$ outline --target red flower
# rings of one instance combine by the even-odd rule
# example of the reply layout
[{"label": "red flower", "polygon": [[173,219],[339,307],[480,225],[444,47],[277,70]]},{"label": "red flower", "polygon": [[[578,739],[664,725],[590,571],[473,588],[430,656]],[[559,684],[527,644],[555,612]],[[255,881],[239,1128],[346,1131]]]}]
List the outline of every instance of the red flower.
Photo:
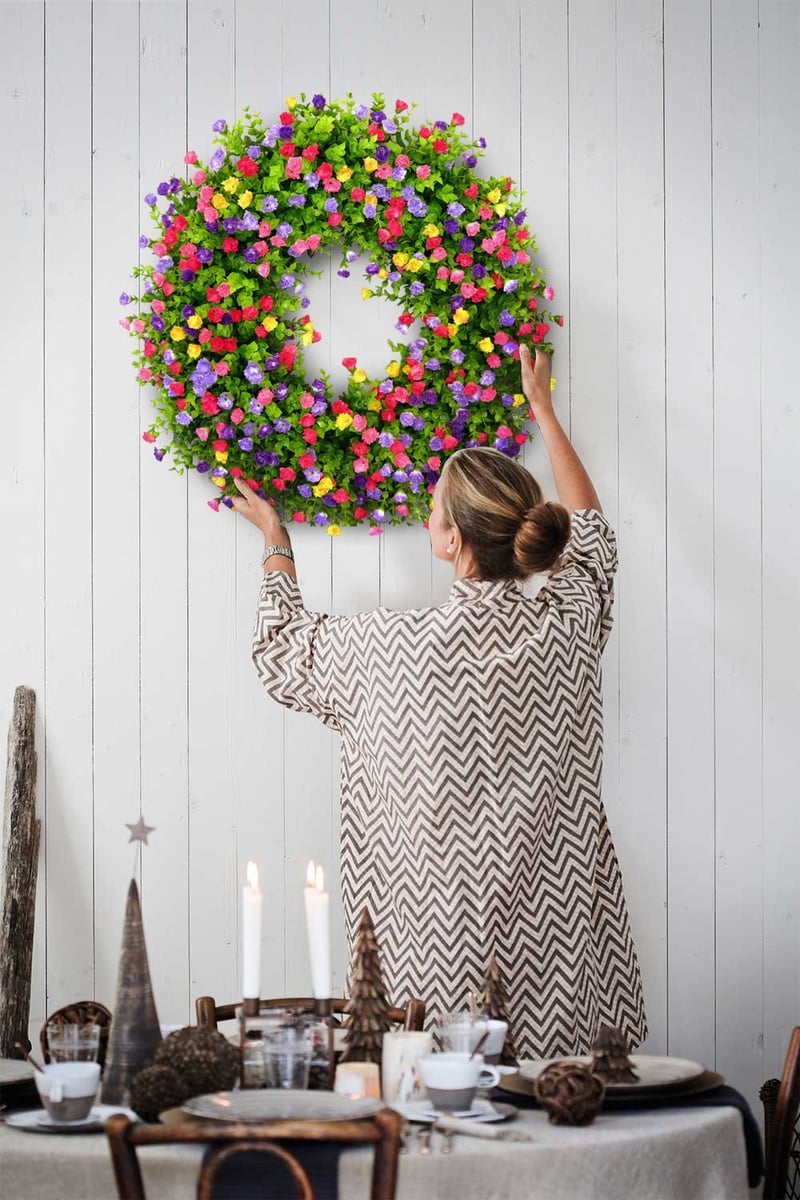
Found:
[{"label": "red flower", "polygon": [[456,126],[461,126],[465,124],[465,119],[463,115],[457,112],[452,113],[452,124]]},{"label": "red flower", "polygon": [[403,231],[403,226],[401,222],[394,218],[391,218],[388,223],[388,227],[390,234],[394,237],[399,237]]},{"label": "red flower", "polygon": [[285,490],[286,485],[283,479],[279,478],[274,478],[271,482],[273,487],[280,491]]},{"label": "red flower", "polygon": [[342,219],[342,214],[338,212],[333,212],[328,215],[328,222],[329,226],[333,227],[337,227],[341,223]]},{"label": "red flower", "polygon": [[339,488],[332,493],[334,501],[338,504],[346,503],[349,499],[349,495],[345,488]]},{"label": "red flower", "polygon": [[430,128],[426,126],[422,126],[419,130],[419,136],[422,138],[427,140],[431,136],[431,132]]},{"label": "red flower", "polygon": [[279,364],[289,370],[292,369],[297,353],[297,347],[291,343],[287,343],[281,350],[279,354]]},{"label": "red flower", "polygon": [[294,119],[292,113],[287,111],[280,114],[280,125],[289,125],[293,124]]},{"label": "red flower", "polygon": [[206,294],[206,298],[209,303],[213,303],[218,302],[221,298],[220,294],[215,287],[208,287]]},{"label": "red flower", "polygon": [[295,480],[296,476],[296,473],[292,467],[280,467],[279,472],[280,478],[285,481],[291,482]]},{"label": "red flower", "polygon": [[302,435],[304,441],[308,444],[311,445],[315,444],[318,438],[318,435],[316,430],[312,428],[305,428]]},{"label": "red flower", "polygon": [[328,179],[332,176],[333,167],[331,163],[324,161],[316,169],[316,173],[322,181]]},{"label": "red flower", "polygon": [[216,415],[219,411],[219,409],[215,398],[212,393],[207,393],[201,400],[201,410],[208,415]]},{"label": "red flower", "polygon": [[308,469],[313,467],[315,460],[315,455],[311,453],[307,453],[300,456],[298,460],[299,464],[302,469]]},{"label": "red flower", "polygon": [[[357,357],[347,357],[342,359],[342,365],[349,371],[354,370],[357,364]],[[334,407],[333,411],[337,411]],[[339,411],[343,411],[341,408]]]},{"label": "red flower", "polygon": [[317,143],[312,143],[302,149],[301,155],[304,159],[312,161],[317,157],[319,151],[319,147]]},{"label": "red flower", "polygon": [[413,323],[414,319],[413,315],[409,313],[404,313],[399,317],[399,322],[404,325],[409,326]]},{"label": "red flower", "polygon": [[259,305],[262,311],[268,312],[274,307],[274,300],[272,296],[262,296],[259,302]]},{"label": "red flower", "polygon": [[215,452],[224,453],[228,448],[228,443],[223,439],[217,439],[212,442],[212,447]]},{"label": "red flower", "polygon": [[258,315],[258,311],[257,307],[250,305],[252,306],[245,306],[242,311],[243,318],[246,320],[255,320]]},{"label": "red flower", "polygon": [[353,187],[350,192],[350,198],[355,202],[359,203],[363,201],[365,196],[365,190],[359,187]]},{"label": "red flower", "polygon": [[362,520],[368,515],[367,510],[359,506],[354,511],[354,519],[358,521]]},{"label": "red flower", "polygon": [[284,142],[280,147],[279,153],[282,157],[289,158],[295,156],[295,147],[293,143],[289,142]]},{"label": "red flower", "polygon": [[464,194],[469,197],[473,198],[477,197],[478,193],[478,187],[477,183],[473,182],[465,190]]},{"label": "red flower", "polygon": [[226,237],[222,243],[222,249],[226,252],[230,253],[235,252],[238,248],[239,244],[236,238],[230,237]]},{"label": "red flower", "polygon": [[258,164],[248,156],[244,155],[238,160],[237,165],[238,169],[244,176],[249,177],[255,176],[258,172]]},{"label": "red flower", "polygon": [[399,113],[407,110],[409,106],[408,103],[398,98],[395,102],[395,111]]},{"label": "red flower", "polygon": [[437,137],[432,144],[435,151],[438,153],[442,154],[447,152],[449,148],[448,142],[444,139]]}]

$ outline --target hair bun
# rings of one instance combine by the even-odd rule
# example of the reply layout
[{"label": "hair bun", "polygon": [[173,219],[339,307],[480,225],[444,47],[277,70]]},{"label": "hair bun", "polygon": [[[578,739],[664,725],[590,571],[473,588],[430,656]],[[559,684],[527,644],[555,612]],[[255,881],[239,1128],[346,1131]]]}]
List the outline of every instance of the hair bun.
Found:
[{"label": "hair bun", "polygon": [[514,540],[514,563],[521,576],[549,571],[557,562],[564,550],[570,533],[570,517],[565,507],[560,504],[548,501],[534,505],[523,512]]}]

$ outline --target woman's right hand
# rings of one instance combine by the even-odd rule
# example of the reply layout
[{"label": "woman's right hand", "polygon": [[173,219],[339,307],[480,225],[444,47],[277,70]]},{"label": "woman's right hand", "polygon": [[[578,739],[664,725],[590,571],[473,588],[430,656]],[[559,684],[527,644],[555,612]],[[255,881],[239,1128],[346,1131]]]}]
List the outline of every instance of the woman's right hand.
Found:
[{"label": "woman's right hand", "polygon": [[528,346],[523,344],[520,347],[520,357],[523,393],[531,408],[531,416],[536,419],[544,413],[552,411],[551,378],[551,357],[544,352],[535,350],[535,364]]}]

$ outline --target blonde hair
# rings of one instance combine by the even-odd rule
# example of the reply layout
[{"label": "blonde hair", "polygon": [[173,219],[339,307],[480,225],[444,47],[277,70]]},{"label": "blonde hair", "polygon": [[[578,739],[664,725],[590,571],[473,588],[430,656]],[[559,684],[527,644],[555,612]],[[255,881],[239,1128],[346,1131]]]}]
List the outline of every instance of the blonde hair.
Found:
[{"label": "blonde hair", "polygon": [[543,501],[541,487],[526,469],[499,451],[484,447],[463,449],[451,455],[445,464],[438,487],[444,524],[459,530],[463,544],[471,550],[479,577],[486,580],[523,579],[534,573],[549,571],[556,565],[566,545],[570,530],[570,515],[562,505]]}]

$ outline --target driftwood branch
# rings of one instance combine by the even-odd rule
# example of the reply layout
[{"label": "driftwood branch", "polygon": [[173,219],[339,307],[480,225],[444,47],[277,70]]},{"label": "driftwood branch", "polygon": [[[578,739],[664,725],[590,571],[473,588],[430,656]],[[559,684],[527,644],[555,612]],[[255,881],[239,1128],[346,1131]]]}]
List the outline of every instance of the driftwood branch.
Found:
[{"label": "driftwood branch", "polygon": [[41,822],[36,819],[36,795],[37,761],[35,746],[35,721],[36,699],[34,690],[21,686],[15,690],[13,713],[9,730],[3,830],[2,907],[0,911],[0,1057],[15,1057],[14,1042],[28,1043],[36,885]]}]

